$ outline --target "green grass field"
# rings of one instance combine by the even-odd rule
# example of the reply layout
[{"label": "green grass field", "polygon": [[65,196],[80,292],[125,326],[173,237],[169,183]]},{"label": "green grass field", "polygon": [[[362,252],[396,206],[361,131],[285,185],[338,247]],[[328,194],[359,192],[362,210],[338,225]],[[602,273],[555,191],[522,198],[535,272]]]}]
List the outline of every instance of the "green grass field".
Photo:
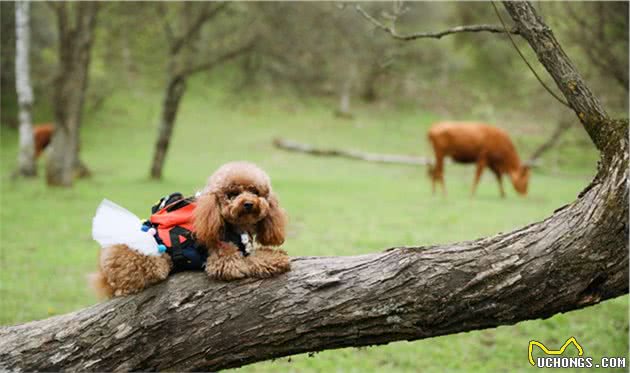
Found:
[{"label": "green grass field", "polygon": [[[507,231],[544,218],[556,208],[573,200],[594,173],[597,156],[570,138],[543,160],[561,171],[561,175],[540,170],[533,173],[528,198],[519,198],[507,183],[508,198],[501,200],[492,174],[485,173],[475,199],[468,197],[474,168],[449,164],[445,170],[449,198],[432,197],[425,168],[378,164],[289,153],[272,148],[271,138],[279,136],[327,147],[339,146],[374,152],[430,155],[424,132],[437,116],[409,107],[357,107],[355,120],[335,119],[326,103],[273,98],[226,99],[217,88],[205,88],[195,83],[183,100],[165,170],[165,179],[159,183],[147,180],[160,102],[159,91],[130,91],[112,96],[97,113],[86,113],[82,136],[82,156],[95,175],[90,179],[77,182],[73,189],[49,189],[44,185],[42,165],[38,180],[12,181],[9,175],[15,164],[17,132],[4,129],[1,138],[0,302],[0,325],[14,324],[69,312],[98,302],[86,287],[85,276],[95,268],[98,248],[91,238],[91,218],[101,198],[111,199],[144,218],[154,200],[167,193],[177,191],[190,194],[202,187],[208,175],[225,161],[246,159],[261,165],[270,175],[281,202],[290,215],[289,236],[284,246],[291,255],[351,255],[373,252],[400,245],[421,245],[459,241]],[[589,357],[628,356],[628,297],[623,297],[583,310],[494,329],[376,347],[327,351],[310,356],[302,355],[244,367],[243,372],[291,371],[296,372],[362,372],[379,371],[404,372],[458,370],[489,372],[534,370],[527,361],[528,340],[535,339],[557,349],[569,336],[575,336]],[[534,128],[511,124],[507,129],[516,134],[516,145],[526,156],[552,130],[541,124]]]}]

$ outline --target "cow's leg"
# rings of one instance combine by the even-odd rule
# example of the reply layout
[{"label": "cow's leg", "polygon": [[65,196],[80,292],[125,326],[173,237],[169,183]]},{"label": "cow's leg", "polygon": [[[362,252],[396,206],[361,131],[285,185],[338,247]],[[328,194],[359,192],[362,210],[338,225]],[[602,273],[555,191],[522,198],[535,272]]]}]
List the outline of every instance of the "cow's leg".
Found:
[{"label": "cow's leg", "polygon": [[443,195],[446,196],[446,191],[443,178],[443,161],[446,154],[444,153],[443,148],[439,143],[438,138],[429,132],[428,138],[431,145],[433,149],[435,157],[435,164],[429,168],[429,173],[431,178],[432,184],[432,194],[435,195],[436,189],[436,183],[441,183]]},{"label": "cow's leg", "polygon": [[443,168],[444,160],[444,154],[441,152],[436,152],[436,164],[434,170],[434,175],[433,182],[436,183],[436,182],[441,184],[441,185],[443,196],[446,196],[446,190],[444,180]]},{"label": "cow's leg", "polygon": [[502,173],[496,170],[492,170],[495,175],[496,176],[499,187],[500,194],[501,198],[505,198],[505,194],[503,185],[502,180]]},{"label": "cow's leg", "polygon": [[484,157],[479,157],[478,161],[477,162],[477,166],[475,176],[472,187],[471,196],[475,195],[476,188],[478,184],[483,171],[485,166],[486,166],[486,162]]},{"label": "cow's leg", "polygon": [[428,176],[431,180],[431,185],[432,195],[435,195],[436,187],[435,172],[435,168],[434,164],[429,164],[428,166],[428,170],[427,174]]}]

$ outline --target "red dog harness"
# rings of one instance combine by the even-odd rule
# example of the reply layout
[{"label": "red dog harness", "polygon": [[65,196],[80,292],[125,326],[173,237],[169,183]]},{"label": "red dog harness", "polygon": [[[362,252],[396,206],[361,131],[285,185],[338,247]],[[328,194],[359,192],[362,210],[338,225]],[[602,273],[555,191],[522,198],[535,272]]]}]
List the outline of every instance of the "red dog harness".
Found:
[{"label": "red dog harness", "polygon": [[194,236],[193,219],[193,212],[196,206],[196,202],[194,198],[185,198],[179,193],[174,193],[163,198],[155,205],[152,208],[152,215],[144,224],[147,230],[152,227],[156,232],[154,236],[158,244],[163,244],[166,248],[166,252],[171,258],[173,262],[173,272],[184,270],[199,270],[204,268],[208,256],[208,252],[207,248],[196,241]]},{"label": "red dog harness", "polygon": [[158,237],[167,248],[184,245],[189,241],[193,239],[193,232],[192,215],[196,205],[195,201],[191,198],[187,199],[181,199],[168,205],[154,213],[149,219],[152,225],[156,228]]},{"label": "red dog harness", "polygon": [[[197,242],[194,235],[193,218],[193,213],[196,206],[196,201],[194,197],[185,198],[179,193],[174,193],[162,198],[157,204],[152,207],[152,215],[144,224],[147,230],[152,227],[157,231],[154,236],[158,244],[163,244],[166,248],[166,253],[170,255],[174,265],[173,272],[184,270],[197,270],[204,269],[208,255],[208,249],[203,245]],[[225,224],[221,241],[231,243],[238,247],[243,256],[250,255],[241,237],[230,224]]]}]

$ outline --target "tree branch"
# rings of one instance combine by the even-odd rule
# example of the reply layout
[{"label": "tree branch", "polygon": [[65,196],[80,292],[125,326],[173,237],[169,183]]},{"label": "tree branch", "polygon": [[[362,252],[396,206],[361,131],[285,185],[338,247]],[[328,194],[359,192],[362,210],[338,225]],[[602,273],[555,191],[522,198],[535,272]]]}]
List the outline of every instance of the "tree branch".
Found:
[{"label": "tree branch", "polygon": [[[607,114],[598,99],[594,96],[573,64],[563,50],[550,29],[538,15],[532,5],[526,1],[504,1],[503,5],[517,26],[513,29],[528,42],[536,54],[540,62],[552,77],[565,97],[568,104],[578,116],[596,147],[600,150],[605,149],[610,141],[616,137],[607,132],[618,132],[618,127],[602,124],[610,122]],[[373,24],[400,40],[414,40],[413,34],[406,36],[397,34],[394,29],[386,26],[375,19],[357,5],[356,9]],[[503,32],[504,28],[495,26]],[[441,33],[426,33],[430,35]],[[425,33],[418,33],[421,37]]]},{"label": "tree branch", "polygon": [[607,131],[616,131],[609,125],[605,125],[608,116],[598,99],[594,96],[573,64],[563,50],[550,29],[538,15],[532,5],[527,1],[520,2],[504,1],[503,4],[520,31],[520,35],[528,42],[536,54],[540,62],[550,74],[574,111],[584,126],[590,137],[599,150],[603,150],[613,138]]},{"label": "tree branch", "polygon": [[546,152],[555,146],[565,132],[570,128],[573,123],[572,121],[563,119],[558,122],[556,127],[549,138],[533,152],[529,159],[524,163],[531,166],[536,163],[539,158]]},{"label": "tree branch", "polygon": [[249,279],[231,282],[209,281],[204,273],[188,272],[177,274],[137,295],[115,299],[69,314],[15,326],[0,328],[0,370],[17,371],[129,371],[133,370],[214,371],[293,354],[352,346],[377,345],[399,340],[413,340],[516,323],[522,320],[546,318],[556,313],[582,308],[628,292],[628,151],[626,138],[614,159],[576,201],[559,209],[549,218],[506,234],[448,245],[394,248],[382,253],[348,257],[300,257],[292,259],[292,272],[270,279]]},{"label": "tree branch", "polygon": [[210,8],[211,2],[205,2],[203,7],[198,16],[180,37],[175,39],[171,48],[171,53],[175,55],[178,51],[192,40],[193,35],[197,34],[203,25],[221,12],[228,4],[228,2],[220,2],[217,6]]},{"label": "tree branch", "polygon": [[[566,102],[548,87],[542,79],[537,73],[535,69],[531,66],[527,59],[520,50],[513,37],[509,34],[507,34],[510,41],[517,52],[521,58],[545,90],[560,103],[568,108],[571,108],[569,104]],[[494,10],[497,17],[500,21],[505,30],[507,28],[493,0],[490,0],[491,4]]]},{"label": "tree branch", "polygon": [[[482,24],[480,25],[472,25],[458,26],[441,31],[435,32],[421,32],[405,35],[398,34],[393,26],[391,27],[384,24],[377,20],[369,14],[358,5],[355,5],[355,9],[365,18],[378,28],[390,34],[394,38],[400,40],[407,41],[425,38],[432,38],[439,39],[446,35],[469,32],[481,32],[502,33],[506,32],[503,26]],[[516,27],[508,32],[514,34],[519,34],[519,30]]]},{"label": "tree branch", "polygon": [[175,40],[174,33],[171,25],[168,19],[168,11],[165,6],[165,2],[158,2],[155,4],[159,17],[160,15],[162,19],[162,23],[164,31],[167,41],[170,45],[175,45]]},{"label": "tree branch", "polygon": [[251,42],[241,46],[238,48],[224,54],[219,57],[207,62],[198,64],[184,69],[180,72],[180,75],[185,76],[191,75],[199,72],[209,70],[216,67],[241,55],[252,49],[255,45],[255,41],[251,41]]}]

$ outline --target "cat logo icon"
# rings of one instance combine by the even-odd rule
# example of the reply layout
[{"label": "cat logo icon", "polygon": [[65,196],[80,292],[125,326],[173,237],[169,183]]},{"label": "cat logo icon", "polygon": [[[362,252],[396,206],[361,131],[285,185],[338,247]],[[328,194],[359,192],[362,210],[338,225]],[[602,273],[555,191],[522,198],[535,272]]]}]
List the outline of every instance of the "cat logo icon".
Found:
[{"label": "cat logo icon", "polygon": [[532,366],[536,366],[535,362],[532,355],[533,349],[534,346],[538,346],[545,354],[550,355],[559,355],[563,354],[568,346],[572,343],[576,347],[578,352],[578,356],[582,356],[584,353],[583,349],[574,337],[571,337],[565,342],[559,350],[550,350],[544,345],[540,342],[533,340],[529,342],[528,351],[529,362]]}]

